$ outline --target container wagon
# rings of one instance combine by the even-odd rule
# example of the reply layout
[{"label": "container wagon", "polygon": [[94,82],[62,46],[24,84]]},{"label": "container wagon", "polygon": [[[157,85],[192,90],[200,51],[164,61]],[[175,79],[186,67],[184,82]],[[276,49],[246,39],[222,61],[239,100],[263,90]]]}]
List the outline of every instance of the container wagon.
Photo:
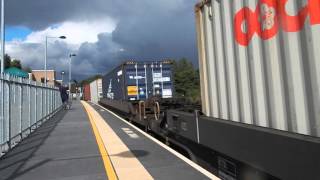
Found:
[{"label": "container wagon", "polygon": [[103,97],[100,101],[102,104],[114,109],[129,116],[131,121],[133,121],[148,128],[152,126],[159,126],[157,125],[149,124],[147,116],[152,116],[159,120],[162,112],[161,105],[163,101],[170,99],[174,96],[174,92],[172,68],[172,61],[139,62],[129,61],[119,66],[104,76],[102,80],[103,92]]},{"label": "container wagon", "polygon": [[103,96],[108,99],[117,100],[134,101],[145,100],[151,97],[157,96],[163,98],[172,98],[173,94],[172,73],[172,64],[170,61],[156,62],[132,62],[134,61],[124,63],[103,77],[102,81],[104,88]]},{"label": "container wagon", "polygon": [[95,103],[98,103],[99,101],[102,97],[102,79],[100,78],[90,83],[90,93],[91,101]]},{"label": "container wagon", "polygon": [[203,115],[197,112],[193,114],[184,113],[174,110],[168,110],[167,115],[168,128],[174,138],[179,139],[197,152],[201,159],[210,160],[215,167],[214,171],[223,179],[320,179],[318,171],[320,167],[320,63],[320,0],[293,1],[281,0],[237,0],[233,1],[205,0],[195,6],[201,84],[202,108]]},{"label": "container wagon", "polygon": [[91,101],[91,95],[90,88],[90,84],[85,84],[83,87],[83,100],[87,101]]}]

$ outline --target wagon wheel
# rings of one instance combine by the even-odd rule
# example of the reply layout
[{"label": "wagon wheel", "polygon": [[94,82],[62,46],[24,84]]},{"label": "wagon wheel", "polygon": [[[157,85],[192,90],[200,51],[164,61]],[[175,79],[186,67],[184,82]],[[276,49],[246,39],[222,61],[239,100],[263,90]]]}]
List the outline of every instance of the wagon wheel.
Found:
[{"label": "wagon wheel", "polygon": [[154,116],[156,121],[158,121],[160,118],[160,112],[161,114],[160,110],[160,106],[159,102],[155,102],[154,105]]}]

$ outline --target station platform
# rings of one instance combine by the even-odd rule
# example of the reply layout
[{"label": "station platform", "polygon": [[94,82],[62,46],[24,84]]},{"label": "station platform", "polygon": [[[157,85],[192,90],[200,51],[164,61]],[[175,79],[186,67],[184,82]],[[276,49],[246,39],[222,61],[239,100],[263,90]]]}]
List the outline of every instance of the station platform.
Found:
[{"label": "station platform", "polygon": [[86,179],[90,180],[99,179],[174,179],[194,180],[197,179],[219,179],[212,174],[191,161],[172,149],[129,123],[110,111],[96,104],[89,103],[85,102],[75,101],[71,110],[59,112],[54,118],[48,121],[35,131],[31,135],[0,159],[0,180],[19,179],[30,179],[35,180],[52,179],[59,179],[68,180],[75,179],[79,180]]}]

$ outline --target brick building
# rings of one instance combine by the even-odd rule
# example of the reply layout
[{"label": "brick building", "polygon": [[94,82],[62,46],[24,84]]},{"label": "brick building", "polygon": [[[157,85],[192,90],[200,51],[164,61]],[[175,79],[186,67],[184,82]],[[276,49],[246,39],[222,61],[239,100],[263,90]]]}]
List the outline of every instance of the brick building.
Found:
[{"label": "brick building", "polygon": [[[32,70],[32,74],[33,78],[35,81],[44,83],[45,82],[44,78],[45,80],[45,71],[43,70]],[[56,71],[54,70],[47,70],[47,81],[48,85],[55,85],[56,77]]]}]

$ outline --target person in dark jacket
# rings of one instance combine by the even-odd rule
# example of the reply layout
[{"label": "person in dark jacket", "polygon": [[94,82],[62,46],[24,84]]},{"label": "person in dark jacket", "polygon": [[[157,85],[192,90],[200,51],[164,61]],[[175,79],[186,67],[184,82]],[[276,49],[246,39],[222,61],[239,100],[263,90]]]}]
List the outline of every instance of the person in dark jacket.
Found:
[{"label": "person in dark jacket", "polygon": [[68,97],[67,89],[65,87],[61,86],[59,88],[62,101],[64,108],[67,109]]}]

